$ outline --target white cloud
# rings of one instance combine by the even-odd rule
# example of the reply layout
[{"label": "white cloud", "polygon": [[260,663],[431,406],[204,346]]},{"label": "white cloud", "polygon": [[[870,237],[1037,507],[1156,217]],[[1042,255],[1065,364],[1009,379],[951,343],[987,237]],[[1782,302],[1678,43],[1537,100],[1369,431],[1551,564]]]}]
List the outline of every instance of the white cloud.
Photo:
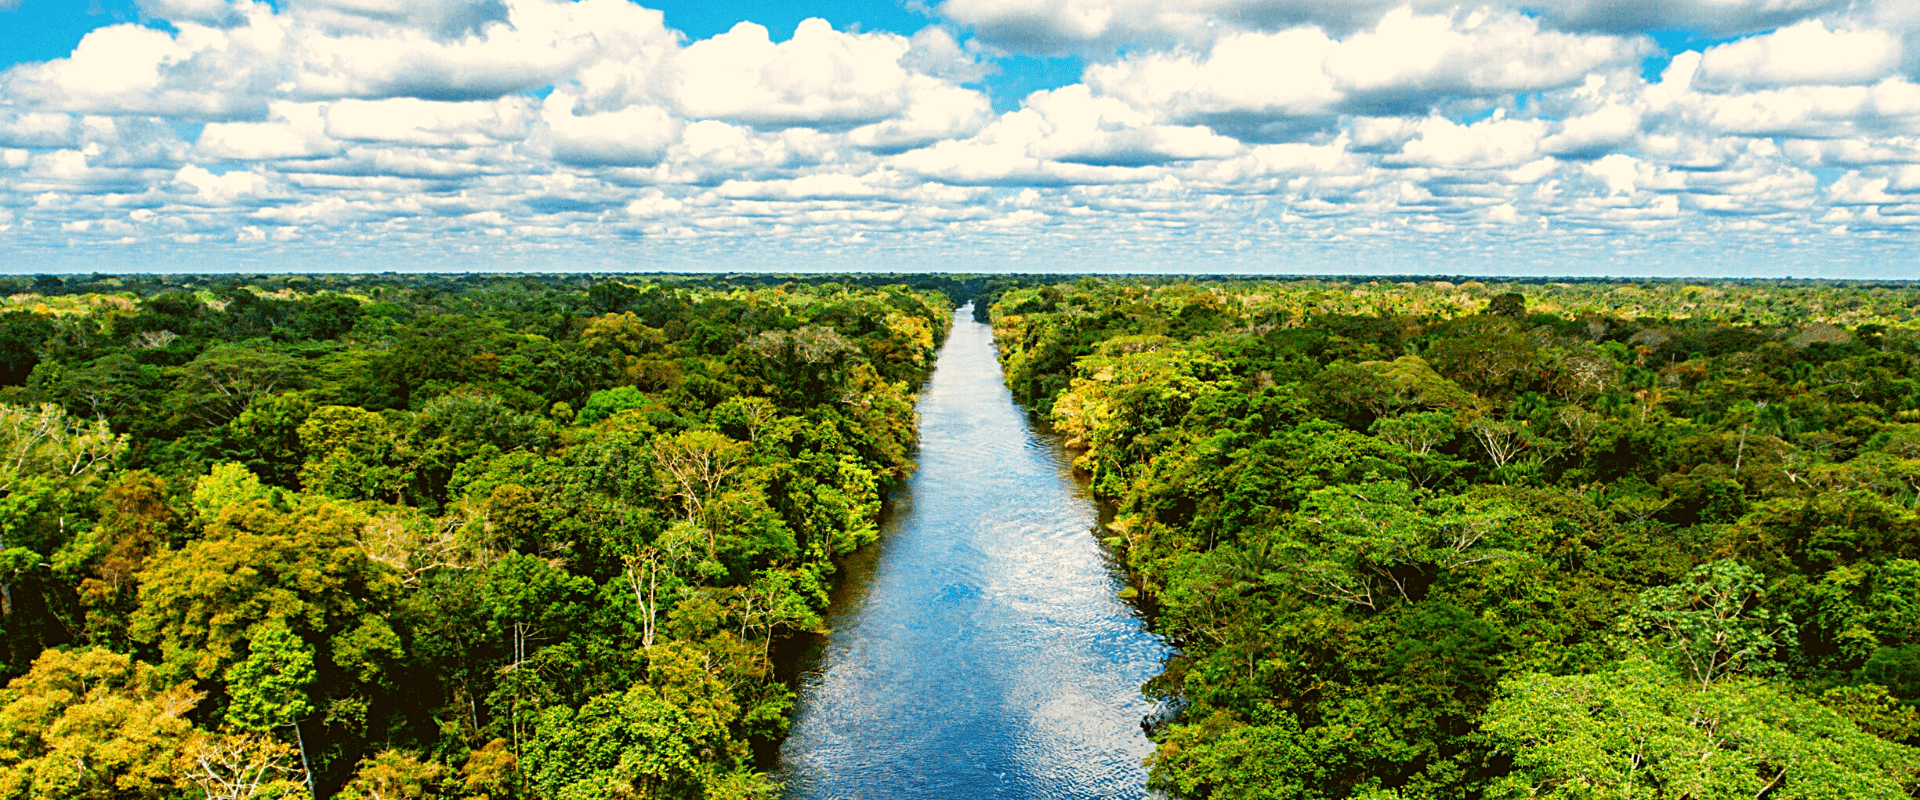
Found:
[{"label": "white cloud", "polygon": [[[293,6],[289,13],[272,18],[289,29],[282,52],[269,54],[282,64],[292,93],[312,99],[407,97],[449,101],[490,99],[551,84],[600,54],[594,26],[610,18],[644,28],[649,20],[660,37],[666,35],[655,17],[609,9],[606,0],[587,0],[576,5],[542,1],[514,3],[506,20],[474,27],[465,35],[450,39],[436,26],[443,15],[464,19],[459,9],[441,8],[424,18],[398,10],[405,5],[387,0],[354,0],[350,3],[312,2]],[[345,35],[336,27],[339,20],[368,20],[364,29],[349,24]],[[461,4],[421,3],[421,8]],[[478,3],[474,6],[496,6],[500,3]]]},{"label": "white cloud", "polygon": [[62,113],[33,112],[21,113],[0,109],[0,146],[47,148],[65,147],[74,145],[77,131],[76,121],[72,116]]},{"label": "white cloud", "polygon": [[1329,114],[1345,95],[1325,72],[1324,64],[1338,44],[1316,29],[1303,28],[1272,34],[1240,34],[1223,38],[1203,56],[1188,54],[1152,54],[1087,69],[1086,84],[1140,107],[1156,109],[1169,119],[1202,119],[1239,114],[1266,116],[1313,116]]},{"label": "white cloud", "polygon": [[849,140],[859,147],[878,152],[900,152],[943,140],[966,136],[978,131],[991,120],[991,107],[986,97],[977,91],[950,85],[922,87],[912,92],[907,108],[895,117],[856,128],[849,132]]},{"label": "white cloud", "polygon": [[816,174],[785,181],[727,181],[716,190],[720,196],[735,199],[797,200],[865,200],[882,197],[882,190],[857,176],[844,174]]},{"label": "white cloud", "polygon": [[540,117],[551,138],[551,149],[554,157],[563,163],[594,166],[607,165],[641,166],[656,164],[679,135],[680,122],[663,109],[651,106],[633,106],[607,113],[584,115],[575,115],[576,100],[570,95],[556,92],[546,99]]},{"label": "white cloud", "polygon": [[[945,0],[936,7],[941,15],[974,31],[994,45],[1019,52],[1044,53],[1109,50],[1127,45],[1201,45],[1223,34],[1311,26],[1339,36],[1374,26],[1387,16],[1408,10],[1421,14],[1471,13],[1481,6],[1449,0],[1187,0]],[[1850,5],[1846,0],[1531,0],[1513,5],[1561,30],[1629,33],[1665,29],[1697,30],[1720,35],[1736,35],[1775,28]],[[1881,3],[1896,7],[1898,0]]]},{"label": "white cloud", "polygon": [[1536,19],[1511,12],[1480,10],[1459,19],[1438,15],[1420,16],[1404,9],[1388,13],[1375,30],[1354,36],[1328,56],[1327,71],[1339,85],[1355,94],[1416,92],[1425,96],[1453,94],[1473,96],[1534,91],[1578,83],[1594,70],[1625,63],[1644,54],[1643,46],[1634,40],[1610,36],[1572,35],[1541,29]]},{"label": "white cloud", "polygon": [[[444,38],[458,38],[482,33],[490,26],[510,22],[510,3],[500,0],[285,0],[291,12],[335,32],[358,34],[377,33],[397,27],[419,30]],[[189,2],[207,5],[210,0],[166,0],[172,3]]]},{"label": "white cloud", "polygon": [[279,102],[272,107],[272,120],[267,122],[215,123],[206,125],[195,148],[200,155],[217,160],[252,161],[311,158],[339,153],[342,145],[327,135],[324,104]]},{"label": "white cloud", "polygon": [[1892,73],[1900,64],[1901,44],[1889,31],[1867,28],[1830,30],[1822,20],[1810,20],[1772,32],[1711,47],[1704,52],[1696,79],[1701,86],[1778,86],[1802,84],[1857,84],[1873,82]]},{"label": "white cloud", "polygon": [[1588,173],[1600,179],[1613,194],[1629,194],[1634,193],[1642,164],[1637,158],[1624,154],[1616,153],[1604,157],[1586,167]]},{"label": "white cloud", "polygon": [[1538,21],[1513,12],[1478,12],[1458,18],[1441,15],[1422,16],[1404,8],[1387,14],[1374,28],[1338,41],[1317,28],[1296,28],[1273,33],[1237,33],[1224,36],[1203,53],[1153,53],[1088,68],[1087,84],[1170,120],[1210,124],[1252,140],[1290,138],[1323,130],[1340,113],[1370,115],[1423,114],[1436,102],[1452,97],[1490,97],[1545,90],[1581,82],[1593,71],[1631,62],[1644,52],[1638,41],[1616,37],[1573,35],[1541,30]]},{"label": "white cloud", "polygon": [[515,97],[488,102],[437,102],[408,98],[396,98],[376,101],[344,100],[330,104],[325,113],[327,135],[334,139],[393,143],[432,147],[470,147],[525,138],[533,116],[531,105],[526,99]]},{"label": "white cloud", "polygon": [[[1553,0],[1485,5],[1436,0],[1188,0],[947,0],[937,11],[973,27],[931,26],[912,35],[846,30],[812,19],[778,43],[756,24],[692,41],[631,0],[138,0],[174,29],[113,25],[90,34],[70,57],[0,72],[0,247],[52,253],[67,242],[176,241],[185,253],[240,247],[354,247],[390,252],[560,252],[582,247],[682,246],[692,259],[764,259],[786,269],[867,247],[947,266],[1096,257],[1103,266],[1186,264],[1228,252],[1347,264],[1300,247],[1355,247],[1350,253],[1418,253],[1412,268],[1432,268],[1452,244],[1479,255],[1517,246],[1541,255],[1619,252],[1595,243],[1824,236],[1898,237],[1920,225],[1920,12],[1893,0],[1844,5],[1822,0]],[[1000,114],[974,84],[994,69],[999,48],[1080,53],[1087,61],[1083,82],[1034,92]],[[1749,36],[1674,58],[1656,80],[1641,77],[1652,43],[1632,20]]]},{"label": "white cloud", "polygon": [[259,194],[267,189],[271,182],[262,175],[251,171],[238,170],[217,174],[198,166],[189,165],[180,169],[174,176],[174,183],[193,189],[194,193],[210,203],[219,204],[229,203],[244,196]]},{"label": "white cloud", "polygon": [[236,74],[220,67],[195,46],[201,41],[221,38],[222,34],[187,23],[178,37],[146,27],[128,24],[104,27],[87,34],[68,58],[18,66],[0,74],[0,92],[29,108],[75,112],[120,113],[151,113],[207,118],[217,118],[253,113],[261,108],[254,98],[231,90],[236,82],[244,82],[246,70]]},{"label": "white cloud", "polygon": [[846,161],[856,150],[840,147],[842,139],[805,128],[794,128],[778,131],[758,131],[750,127],[711,120],[687,123],[678,141],[669,147],[663,160],[654,169],[627,176],[637,183],[674,184],[716,184],[729,179],[767,179],[785,176],[808,166]]},{"label": "white cloud", "polygon": [[1041,159],[1101,166],[1146,166],[1174,161],[1231,157],[1240,151],[1238,143],[1202,127],[1154,124],[1152,118],[1113,98],[1095,96],[1087,86],[1075,85],[1034,94],[1027,100],[1027,109],[1043,118],[1038,127],[1028,129],[1041,135],[1028,144],[1028,154]]},{"label": "white cloud", "polygon": [[1491,118],[1464,126],[1444,118],[1429,118],[1420,124],[1418,135],[1404,146],[1400,154],[1389,157],[1388,162],[1405,165],[1453,169],[1489,169],[1519,166],[1535,159],[1548,129],[1547,123],[1537,120],[1508,119],[1498,114]]},{"label": "white cloud", "polygon": [[1148,179],[1135,171],[1175,162],[1232,157],[1244,148],[1235,140],[1218,135],[1204,127],[1154,124],[1150,117],[1115,98],[1095,96],[1086,85],[1075,85],[1032,94],[1021,111],[1006,114],[975,136],[961,140],[951,140],[895,157],[891,163],[909,172],[961,184],[996,183],[1037,183],[1138,181]]},{"label": "white cloud", "polygon": [[660,190],[654,189],[631,201],[623,209],[629,216],[643,218],[661,217],[678,214],[686,208],[686,203],[678,198],[668,196]]},{"label": "white cloud", "polygon": [[949,99],[931,103],[937,106],[969,105],[964,96],[978,94],[959,88],[942,79],[909,71],[901,62],[914,51],[913,39],[889,33],[847,33],[834,30],[824,19],[803,20],[790,40],[775,45],[764,27],[744,21],[725,34],[691,44],[671,62],[671,95],[679,111],[692,118],[720,119],[770,127],[801,125],[851,127],[904,117],[922,94],[946,93]]},{"label": "white cloud", "polygon": [[1587,155],[1610,152],[1630,145],[1643,129],[1642,111],[1634,106],[1621,103],[1610,103],[1585,114],[1565,120],[1557,132],[1542,142],[1543,151],[1563,155]]},{"label": "white cloud", "polygon": [[1848,7],[1848,0],[1544,0],[1524,4],[1557,25],[1573,29],[1589,29],[1619,32],[1637,32],[1649,30],[1693,30],[1720,35],[1737,35],[1779,27],[1814,15]]},{"label": "white cloud", "polygon": [[1892,164],[1920,164],[1920,138],[1909,136],[1894,136],[1882,138],[1859,138],[1814,140],[1802,139],[1786,141],[1784,149],[1793,158],[1810,165],[1851,167]]},{"label": "white cloud", "polygon": [[446,101],[491,99],[552,84],[597,58],[630,57],[634,41],[650,41],[657,49],[673,47],[673,34],[660,23],[661,15],[620,0],[517,0],[509,6],[497,0],[401,3],[396,0],[306,0],[279,12],[262,3],[239,0],[231,7],[242,23],[218,26],[177,19],[177,35],[137,25],[110,26],[89,33],[68,58],[9,69],[2,84],[7,95],[49,109],[217,118],[260,116],[272,100],[407,97]]},{"label": "white cloud", "polygon": [[1897,77],[1869,86],[1798,86],[1726,95],[1696,93],[1672,110],[1687,118],[1721,132],[1752,136],[1789,136],[1813,138],[1838,138],[1869,132],[1912,132],[1920,115],[1920,86]]},{"label": "white cloud", "polygon": [[236,24],[244,18],[246,9],[251,5],[247,0],[136,0],[143,13],[152,17],[178,22],[190,22],[209,25],[219,25]]}]

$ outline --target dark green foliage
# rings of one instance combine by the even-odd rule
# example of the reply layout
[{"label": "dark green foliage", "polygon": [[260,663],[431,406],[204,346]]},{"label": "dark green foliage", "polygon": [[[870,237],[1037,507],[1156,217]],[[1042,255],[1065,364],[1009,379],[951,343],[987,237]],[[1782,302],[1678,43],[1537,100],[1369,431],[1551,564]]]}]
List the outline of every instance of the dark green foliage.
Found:
[{"label": "dark green foliage", "polygon": [[13,386],[24,384],[34,368],[40,361],[38,347],[53,334],[53,324],[45,318],[28,312],[11,311],[0,315],[0,385]]}]

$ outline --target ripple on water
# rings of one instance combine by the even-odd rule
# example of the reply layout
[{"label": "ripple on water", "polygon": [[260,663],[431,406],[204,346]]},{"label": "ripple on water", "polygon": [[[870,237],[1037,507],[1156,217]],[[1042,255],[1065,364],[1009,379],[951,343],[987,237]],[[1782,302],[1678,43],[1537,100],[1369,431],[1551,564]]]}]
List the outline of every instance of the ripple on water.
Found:
[{"label": "ripple on water", "polygon": [[1115,595],[1121,584],[1091,533],[1097,516],[1056,444],[1034,434],[1011,399],[994,356],[990,330],[961,309],[921,404],[919,470],[896,503],[863,595],[841,600],[828,622],[833,629],[819,670],[803,681],[792,734],[782,748],[780,774],[794,800],[954,798],[1145,798],[1143,758],[1152,751],[1138,723],[1153,708],[1137,688],[1159,670],[1168,650]]}]

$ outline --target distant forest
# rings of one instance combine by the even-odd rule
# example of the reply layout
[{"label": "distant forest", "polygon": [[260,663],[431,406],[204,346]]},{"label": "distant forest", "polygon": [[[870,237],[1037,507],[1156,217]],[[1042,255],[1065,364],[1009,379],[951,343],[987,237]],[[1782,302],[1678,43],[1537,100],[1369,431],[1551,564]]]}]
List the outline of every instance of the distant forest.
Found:
[{"label": "distant forest", "polygon": [[90,276],[0,277],[0,798],[527,800],[776,797],[767,756],[785,735],[795,689],[777,667],[780,644],[821,631],[838,559],[876,538],[882,502],[913,470],[916,401],[958,303],[993,322],[1010,386],[1029,411],[1062,434],[1114,521],[1098,532],[1129,567],[1133,594],[1180,652],[1145,690],[1170,712],[1152,723],[1151,785],[1175,798],[1377,800],[1477,798],[1906,798],[1920,786],[1920,285],[1831,282],[1300,280],[898,275],[414,275]]},{"label": "distant forest", "polygon": [[1174,797],[1225,800],[1528,798],[1907,798],[1920,789],[1920,363],[1920,285],[1768,282],[1214,282],[1081,280],[1003,292],[990,313],[1014,394],[1067,436],[1097,495],[1117,506],[1107,535],[1179,656],[1146,689],[1179,713],[1156,727],[1150,784]]}]

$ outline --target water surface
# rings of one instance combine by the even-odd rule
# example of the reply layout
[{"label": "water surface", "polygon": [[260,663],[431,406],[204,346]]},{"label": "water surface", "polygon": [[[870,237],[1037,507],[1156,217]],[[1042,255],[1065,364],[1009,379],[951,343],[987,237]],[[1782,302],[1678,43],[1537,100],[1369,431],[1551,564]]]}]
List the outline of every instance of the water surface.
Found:
[{"label": "water surface", "polygon": [[829,622],[834,631],[817,666],[803,682],[792,734],[780,750],[780,778],[789,783],[788,798],[811,800],[889,800],[979,798],[1145,798],[1143,758],[1153,750],[1139,723],[1153,708],[1137,688],[1158,672],[1168,650],[1117,595],[1122,579],[1095,537],[1096,511],[1055,441],[1032,431],[1004,385],[988,326],[973,321],[970,307],[960,309],[921,403],[919,471],[895,497],[881,540],[851,564]]}]

